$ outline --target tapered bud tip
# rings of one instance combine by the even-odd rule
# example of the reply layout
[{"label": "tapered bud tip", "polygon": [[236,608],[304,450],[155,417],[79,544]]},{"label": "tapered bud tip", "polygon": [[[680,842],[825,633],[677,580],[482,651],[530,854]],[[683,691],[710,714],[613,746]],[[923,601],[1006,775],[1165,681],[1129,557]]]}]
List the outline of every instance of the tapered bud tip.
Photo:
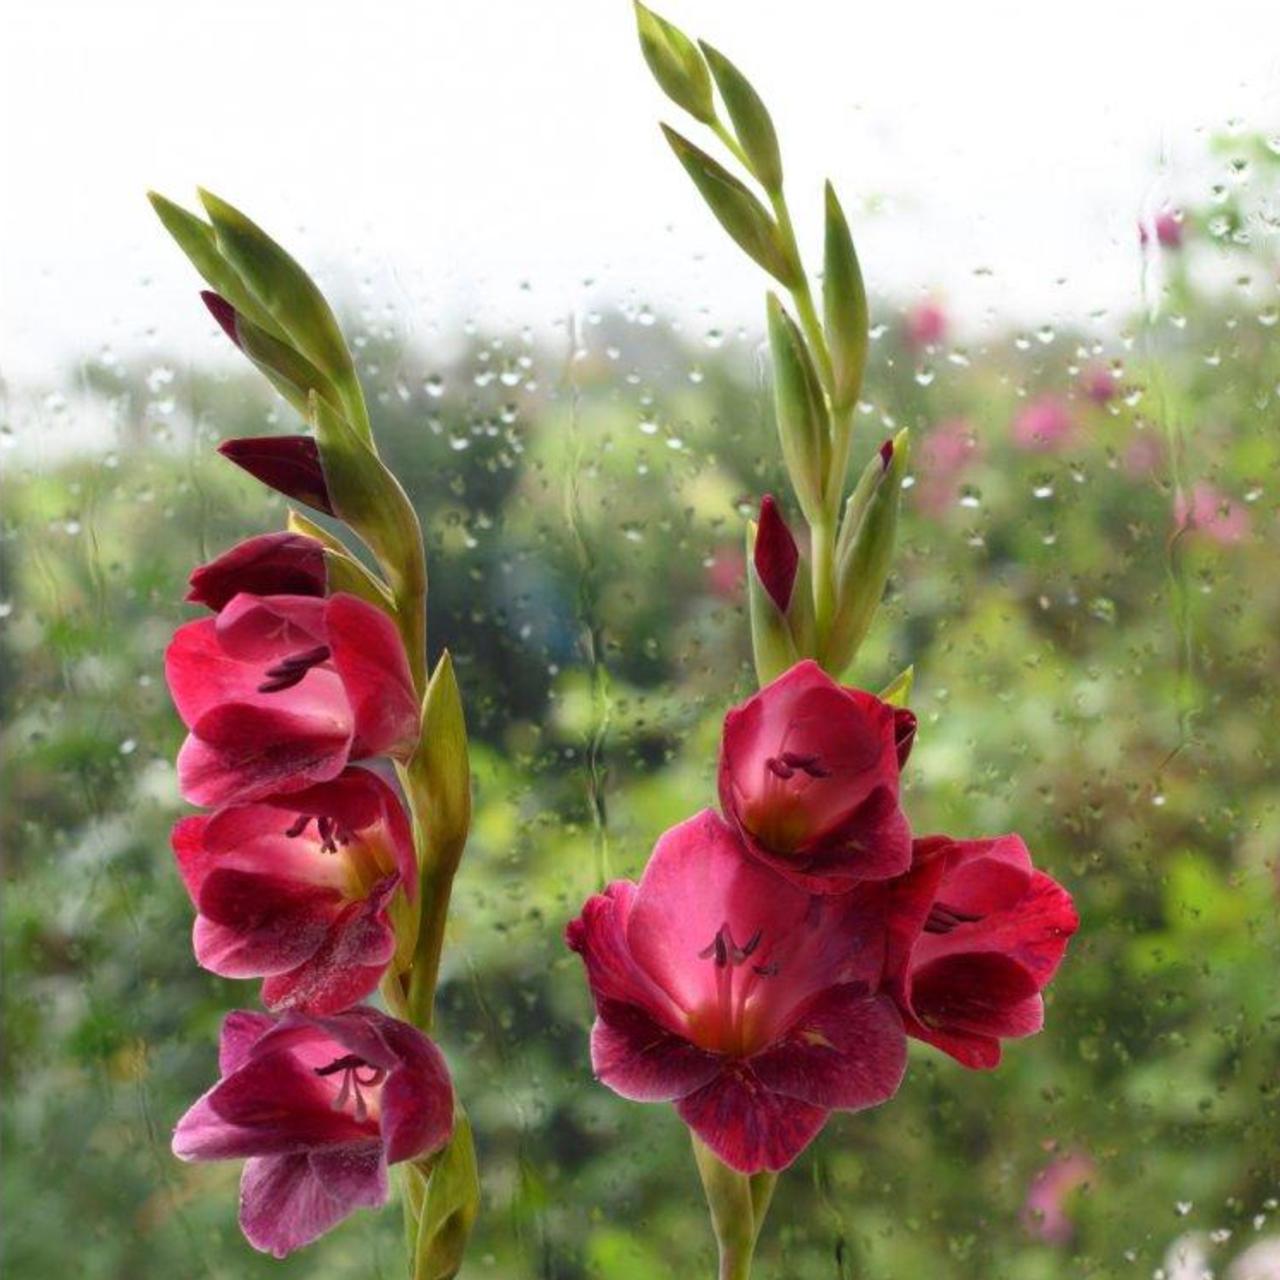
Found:
[{"label": "tapered bud tip", "polygon": [[238,438],[225,441],[217,447],[219,453],[269,487],[289,497],[330,515],[336,515],[332,505],[317,443],[312,437],[302,435]]},{"label": "tapered bud tip", "polygon": [[765,495],[762,499],[754,551],[754,567],[758,577],[780,612],[785,613],[790,603],[799,561],[799,551],[794,538],[772,495]]},{"label": "tapered bud tip", "polygon": [[224,332],[238,348],[242,348],[236,325],[237,321],[237,311],[222,296],[211,290],[203,290],[200,295],[210,313]]},{"label": "tapered bud tip", "polygon": [[888,470],[893,460],[895,445],[894,440],[890,438],[885,440],[879,448],[879,453],[884,471]]}]

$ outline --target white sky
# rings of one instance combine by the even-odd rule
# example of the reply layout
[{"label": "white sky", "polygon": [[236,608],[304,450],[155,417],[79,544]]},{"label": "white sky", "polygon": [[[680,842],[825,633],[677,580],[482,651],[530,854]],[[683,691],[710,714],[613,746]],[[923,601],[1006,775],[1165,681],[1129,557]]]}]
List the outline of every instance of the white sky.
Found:
[{"label": "white sky", "polygon": [[[659,136],[657,116],[682,124],[641,63],[627,0],[220,0],[10,1],[0,22],[0,103],[8,193],[0,201],[0,367],[12,381],[52,383],[68,354],[154,345],[195,357],[221,349],[193,297],[195,276],[162,234],[142,196],[150,186],[190,204],[198,182],[242,206],[314,268],[337,268],[395,309],[395,322],[426,337],[471,318],[498,325],[520,320],[548,327],[572,308],[611,298],[679,312],[703,327],[758,324],[764,278],[716,228]],[[992,313],[1040,323],[1133,307],[1139,278],[1134,221],[1168,199],[1201,198],[1209,185],[1206,137],[1231,122],[1280,133],[1280,3],[1028,3],[670,0],[659,11],[722,48],[752,77],[770,105],[782,136],[791,199],[807,248],[818,246],[821,179],[830,174],[846,201],[872,288],[900,297],[935,289],[973,326]],[[888,200],[874,218],[858,211],[872,198]]]}]

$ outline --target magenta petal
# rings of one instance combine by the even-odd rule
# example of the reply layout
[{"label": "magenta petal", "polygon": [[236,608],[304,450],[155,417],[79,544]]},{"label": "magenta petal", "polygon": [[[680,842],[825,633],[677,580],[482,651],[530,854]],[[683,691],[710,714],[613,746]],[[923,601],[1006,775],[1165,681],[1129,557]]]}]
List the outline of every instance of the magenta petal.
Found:
[{"label": "magenta petal", "polygon": [[678,1114],[723,1162],[743,1173],[752,1174],[765,1170],[777,1171],[787,1167],[820,1131],[828,1115],[828,1109],[771,1092],[751,1073],[749,1066],[740,1065],[726,1071],[702,1089],[676,1103]]},{"label": "magenta petal", "polygon": [[298,534],[285,532],[259,535],[240,542],[212,561],[196,569],[190,576],[187,602],[203,604],[217,613],[237,594],[315,596],[325,595],[327,578],[324,548],[317,540]]},{"label": "magenta petal", "polygon": [[241,1180],[240,1203],[240,1225],[245,1236],[255,1248],[280,1258],[318,1238],[348,1215],[357,1205],[339,1199],[330,1194],[314,1170],[308,1153],[254,1158],[246,1161]]},{"label": "magenta petal", "polygon": [[1032,973],[1007,955],[981,952],[942,957],[922,967],[913,976],[910,998],[914,1014],[928,1027],[998,1036],[1019,1036],[1031,1034],[1040,1029],[1040,1017],[1026,1002],[1038,1001],[1039,987]]},{"label": "magenta petal", "polygon": [[353,713],[356,744],[352,755],[402,754],[416,748],[419,730],[420,710],[403,645],[392,620],[381,610],[353,596],[339,593],[327,600],[326,619],[333,663],[340,675]]},{"label": "magenta petal", "polygon": [[350,741],[349,726],[338,717],[328,720],[240,703],[230,703],[212,709],[198,720],[178,756],[178,774],[182,796],[191,803],[213,807],[255,799],[279,790],[288,790],[336,776],[344,766]]},{"label": "magenta petal", "polygon": [[219,1048],[219,1065],[220,1075],[227,1076],[244,1064],[248,1059],[252,1049],[261,1036],[273,1027],[275,1020],[268,1014],[247,1010],[234,1010],[225,1017],[221,1030]]},{"label": "magenta petal", "polygon": [[604,1001],[591,1033],[592,1066],[597,1078],[622,1097],[638,1102],[667,1102],[684,1097],[707,1084],[721,1072],[723,1059],[662,1028],[643,1011],[633,1006]]},{"label": "magenta petal", "polygon": [[780,1042],[752,1058],[749,1064],[759,1081],[772,1091],[829,1109],[859,1110],[882,1103],[896,1093],[906,1068],[906,1038],[899,1015],[888,997],[868,997],[860,986],[841,986],[824,993]]},{"label": "magenta petal", "polygon": [[350,903],[330,923],[311,953],[288,972],[257,971],[269,974],[263,985],[262,1002],[274,1011],[296,1009],[319,1015],[340,1012],[374,992],[395,951],[395,936],[385,914],[385,902],[398,884],[398,877],[390,877],[381,890],[375,890],[371,898]]},{"label": "magenta petal", "polygon": [[335,515],[318,445],[312,437],[300,435],[227,439],[218,448],[219,453],[266,485],[289,497],[330,515]]},{"label": "magenta petal", "polygon": [[388,1164],[423,1157],[445,1146],[453,1132],[454,1095],[447,1066],[442,1055],[431,1040],[411,1025],[387,1018],[383,1030],[384,1039],[400,1062],[390,1074],[383,1089],[381,1129]]},{"label": "magenta petal", "polygon": [[349,1207],[377,1207],[386,1202],[388,1195],[387,1167],[381,1141],[371,1140],[327,1147],[313,1152],[310,1157],[312,1170],[328,1194]]}]

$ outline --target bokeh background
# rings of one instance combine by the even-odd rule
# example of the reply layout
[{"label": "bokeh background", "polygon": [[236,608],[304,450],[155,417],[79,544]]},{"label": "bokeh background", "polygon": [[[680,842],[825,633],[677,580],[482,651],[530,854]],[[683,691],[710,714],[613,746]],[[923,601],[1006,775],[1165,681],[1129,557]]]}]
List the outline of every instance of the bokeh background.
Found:
[{"label": "bokeh background", "polygon": [[[172,1122],[212,1078],[219,1018],[255,991],[197,970],[188,948],[190,911],[168,852],[179,730],[160,672],[189,569],[238,538],[279,524],[284,507],[215,457],[218,439],[291,426],[290,412],[238,366],[194,297],[196,281],[145,210],[143,187],[204,182],[246,207],[325,279],[355,340],[382,447],[419,508],[432,560],[431,644],[454,652],[470,715],[478,802],[444,968],[439,1032],[476,1126],[485,1204],[465,1275],[564,1280],[710,1275],[713,1253],[683,1128],[668,1109],[625,1104],[589,1080],[589,999],[562,925],[605,878],[637,871],[660,830],[711,801],[719,718],[752,687],[742,585],[743,524],[763,492],[785,493],[764,380],[759,275],[719,234],[651,132],[660,104],[635,51],[625,5],[478,6],[472,17],[425,6],[223,6],[215,16],[59,3],[15,18],[5,94],[43,89],[57,107],[27,113],[13,157],[24,198],[5,209],[4,399],[0,414],[0,737],[3,789],[2,1265],[8,1277],[400,1277],[399,1215],[364,1213],[284,1264],[254,1255],[235,1230],[235,1166],[181,1166],[167,1150]],[[977,6],[967,27],[938,5],[919,18],[831,13],[831,5],[685,4],[670,13],[735,56],[774,104],[810,248],[821,176],[832,172],[857,220],[876,322],[856,466],[892,429],[913,428],[915,452],[897,568],[856,677],[873,689],[913,662],[921,729],[905,782],[914,826],[969,835],[1015,829],[1076,896],[1084,923],[1053,990],[1046,1031],[979,1075],[917,1045],[902,1093],[879,1111],[836,1119],[781,1183],[760,1251],[760,1277],[1280,1277],[1280,949],[1276,915],[1280,398],[1280,129],[1274,13],[1182,26],[1168,6],[1138,27],[1085,5],[1061,26],[1058,61],[1013,8]]]}]

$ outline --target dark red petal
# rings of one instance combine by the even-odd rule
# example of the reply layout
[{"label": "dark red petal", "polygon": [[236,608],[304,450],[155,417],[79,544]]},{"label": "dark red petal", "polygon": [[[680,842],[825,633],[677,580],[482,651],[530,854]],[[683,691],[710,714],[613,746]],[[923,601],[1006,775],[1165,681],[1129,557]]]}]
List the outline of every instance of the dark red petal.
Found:
[{"label": "dark red petal", "polygon": [[906,1038],[899,1015],[888,997],[868,997],[861,986],[835,987],[817,999],[781,1041],[749,1060],[752,1070],[763,1085],[777,1093],[826,1108],[857,1110],[881,1104],[896,1093],[906,1069]]},{"label": "dark red petal", "polygon": [[678,1114],[722,1161],[740,1172],[752,1174],[765,1170],[779,1171],[790,1165],[822,1128],[829,1110],[770,1091],[750,1072],[750,1067],[740,1064],[727,1070],[702,1089],[676,1103]]},{"label": "dark red petal", "polygon": [[761,582],[779,610],[785,613],[789,605],[797,572],[799,553],[795,540],[772,495],[765,495],[761,503],[753,557],[755,570]]},{"label": "dark red petal", "polygon": [[210,290],[203,290],[200,295],[210,313],[229,339],[239,348],[243,349],[237,329],[238,314],[233,306],[219,294]]},{"label": "dark red petal", "polygon": [[388,1164],[420,1158],[444,1147],[452,1135],[454,1115],[454,1096],[448,1069],[442,1054],[433,1042],[415,1027],[377,1013],[381,1020],[383,1038],[399,1060],[384,1085],[381,1100],[381,1128]]},{"label": "dark red petal", "polygon": [[975,953],[941,957],[912,974],[911,1004],[914,1014],[926,1028],[964,1032],[997,1037],[1026,1036],[1040,1029],[1042,1013],[1028,1003],[1038,998],[1039,988],[1033,975],[1010,957],[995,953]]},{"label": "dark red petal", "polygon": [[899,768],[904,767],[910,755],[917,732],[917,718],[913,712],[905,708],[894,708],[894,723],[895,743]]},{"label": "dark red petal", "polygon": [[335,515],[317,443],[312,437],[304,435],[231,438],[218,446],[218,452],[267,486],[289,497],[330,515]]},{"label": "dark red petal", "polygon": [[638,1102],[661,1102],[677,1100],[701,1088],[718,1075],[722,1068],[723,1059],[699,1048],[657,1024],[647,1013],[633,1005],[605,1001],[590,1033],[593,1070],[597,1078],[622,1097]]},{"label": "dark red petal", "polygon": [[245,1236],[255,1248],[280,1258],[320,1237],[348,1215],[358,1205],[339,1200],[330,1194],[314,1171],[306,1153],[282,1156],[260,1157],[247,1161],[242,1175],[240,1197],[240,1225]]},{"label": "dark red petal", "polygon": [[221,1030],[219,1048],[219,1073],[226,1077],[246,1062],[256,1042],[274,1026],[275,1020],[268,1014],[247,1010],[234,1010],[225,1017]]},{"label": "dark red petal", "polygon": [[188,602],[203,604],[217,613],[237,594],[319,596],[325,595],[327,578],[323,545],[316,540],[299,534],[284,532],[263,534],[240,542],[212,561],[194,570],[189,579]]},{"label": "dark red petal", "polygon": [[404,754],[416,748],[419,732],[420,710],[402,641],[391,619],[381,610],[353,596],[341,593],[328,598],[325,614],[333,663],[343,683],[354,717],[353,758],[383,754]]}]

